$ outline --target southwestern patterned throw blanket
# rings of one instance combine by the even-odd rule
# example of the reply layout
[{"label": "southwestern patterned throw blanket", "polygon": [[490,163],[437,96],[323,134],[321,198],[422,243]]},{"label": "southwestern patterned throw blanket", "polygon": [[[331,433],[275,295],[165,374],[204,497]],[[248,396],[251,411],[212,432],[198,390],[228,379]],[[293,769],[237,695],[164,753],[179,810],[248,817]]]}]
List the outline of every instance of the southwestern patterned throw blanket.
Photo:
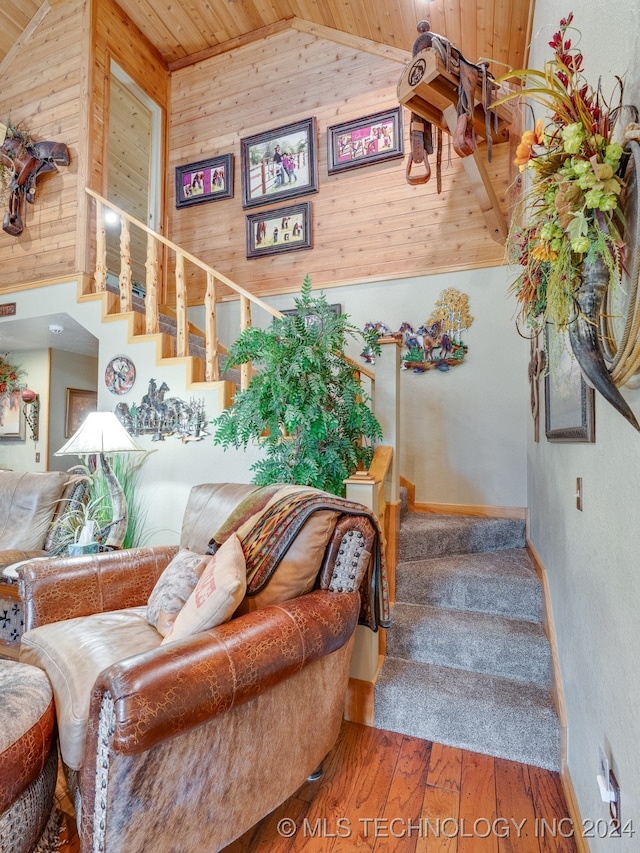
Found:
[{"label": "southwestern patterned throw blanket", "polygon": [[375,631],[379,626],[388,627],[390,618],[388,586],[381,532],[377,517],[365,506],[316,489],[302,486],[277,484],[260,488],[239,504],[210,541],[208,551],[212,554],[234,532],[241,540],[247,566],[247,595],[256,594],[265,586],[303,525],[314,511],[332,510],[342,514],[367,516],[376,532],[371,564],[360,588],[363,604],[360,621]]}]

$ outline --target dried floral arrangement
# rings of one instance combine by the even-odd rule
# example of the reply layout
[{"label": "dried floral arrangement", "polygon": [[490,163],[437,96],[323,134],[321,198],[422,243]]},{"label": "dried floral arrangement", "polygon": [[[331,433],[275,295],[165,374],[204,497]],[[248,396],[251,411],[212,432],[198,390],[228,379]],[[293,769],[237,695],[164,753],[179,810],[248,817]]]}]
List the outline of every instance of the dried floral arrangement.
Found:
[{"label": "dried floral arrangement", "polygon": [[24,374],[24,370],[17,366],[11,364],[8,360],[6,352],[4,356],[0,355],[0,394],[6,394],[17,390],[21,390],[25,386],[20,382]]},{"label": "dried floral arrangement", "polygon": [[517,148],[515,164],[529,173],[530,183],[520,210],[513,217],[507,244],[507,260],[524,268],[511,287],[519,302],[523,323],[535,331],[550,321],[563,329],[570,321],[574,311],[574,294],[581,284],[581,265],[601,259],[609,272],[609,285],[614,286],[620,281],[623,222],[620,197],[622,182],[618,175],[623,149],[613,138],[614,125],[622,103],[623,83],[617,78],[615,107],[611,108],[604,99],[599,85],[594,89],[584,77],[583,56],[569,37],[573,17],[573,12],[560,21],[559,28],[549,43],[554,57],[545,63],[544,70],[521,69],[502,76],[498,81],[524,80],[526,88],[498,100],[498,104],[522,94],[547,108],[549,115],[536,121],[535,129],[525,131]]}]

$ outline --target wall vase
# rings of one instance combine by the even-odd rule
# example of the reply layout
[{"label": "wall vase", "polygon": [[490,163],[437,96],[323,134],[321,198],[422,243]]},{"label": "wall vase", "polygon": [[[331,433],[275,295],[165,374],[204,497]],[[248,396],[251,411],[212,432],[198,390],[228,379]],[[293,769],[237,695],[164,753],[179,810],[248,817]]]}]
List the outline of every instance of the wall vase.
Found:
[{"label": "wall vase", "polygon": [[599,328],[599,316],[609,281],[609,272],[606,265],[600,257],[593,262],[583,266],[582,282],[575,295],[576,305],[576,315],[568,327],[571,347],[587,383],[597,390],[636,430],[640,431],[640,427],[630,407],[614,383],[606,365],[598,332]]}]

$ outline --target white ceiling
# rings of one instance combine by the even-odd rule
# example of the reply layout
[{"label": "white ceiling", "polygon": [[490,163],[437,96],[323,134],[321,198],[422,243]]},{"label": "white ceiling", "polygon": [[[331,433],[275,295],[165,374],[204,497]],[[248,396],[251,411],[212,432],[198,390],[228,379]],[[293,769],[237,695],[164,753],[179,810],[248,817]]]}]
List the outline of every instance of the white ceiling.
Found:
[{"label": "white ceiling", "polygon": [[[52,348],[92,357],[98,357],[98,339],[66,313],[58,313],[35,318],[22,319],[0,318],[0,352],[9,352],[14,353]],[[48,328],[51,326],[63,327],[63,331],[57,335]]]}]

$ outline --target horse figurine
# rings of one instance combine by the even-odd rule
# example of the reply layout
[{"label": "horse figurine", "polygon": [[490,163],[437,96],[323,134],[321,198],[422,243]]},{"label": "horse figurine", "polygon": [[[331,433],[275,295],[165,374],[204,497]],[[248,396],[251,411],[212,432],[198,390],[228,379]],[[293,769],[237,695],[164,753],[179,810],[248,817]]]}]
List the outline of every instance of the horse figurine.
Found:
[{"label": "horse figurine", "polygon": [[6,137],[0,148],[0,164],[10,172],[9,189],[9,208],[4,217],[2,227],[5,232],[13,236],[20,236],[24,227],[24,201],[34,204],[36,193],[36,180],[39,175],[47,172],[56,171],[56,164],[68,166],[70,162],[69,152],[66,144],[50,141],[28,142],[26,135],[18,131],[14,131],[12,135]]},{"label": "horse figurine", "polygon": [[442,323],[437,321],[427,328],[423,323],[417,330],[416,334],[420,341],[424,352],[425,361],[432,360],[434,349],[440,345],[441,337],[441,331]]}]

